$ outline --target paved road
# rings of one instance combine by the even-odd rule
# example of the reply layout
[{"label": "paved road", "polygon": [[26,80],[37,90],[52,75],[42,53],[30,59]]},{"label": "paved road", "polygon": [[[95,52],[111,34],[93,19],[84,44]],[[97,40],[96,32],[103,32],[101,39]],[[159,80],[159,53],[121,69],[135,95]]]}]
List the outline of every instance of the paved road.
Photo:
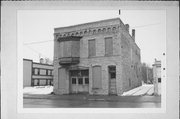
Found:
[{"label": "paved road", "polygon": [[152,102],[146,101],[142,102],[138,101],[134,102],[124,101],[114,101],[96,100],[68,100],[50,99],[31,99],[27,98],[23,100],[24,102],[24,108],[109,108],[107,107],[112,108],[159,108],[161,107],[161,103],[159,102]]}]

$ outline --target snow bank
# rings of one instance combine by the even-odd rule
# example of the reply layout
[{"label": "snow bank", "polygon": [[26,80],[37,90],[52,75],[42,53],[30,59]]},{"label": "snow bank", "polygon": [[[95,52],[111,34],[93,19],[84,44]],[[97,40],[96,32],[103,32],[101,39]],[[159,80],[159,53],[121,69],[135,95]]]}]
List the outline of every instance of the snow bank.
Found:
[{"label": "snow bank", "polygon": [[149,95],[153,95],[154,91],[154,85],[152,84],[143,84],[142,86],[138,87],[123,93],[122,96],[136,96]]},{"label": "snow bank", "polygon": [[23,90],[23,94],[49,94],[53,92],[53,86],[35,86],[33,87],[25,87]]}]

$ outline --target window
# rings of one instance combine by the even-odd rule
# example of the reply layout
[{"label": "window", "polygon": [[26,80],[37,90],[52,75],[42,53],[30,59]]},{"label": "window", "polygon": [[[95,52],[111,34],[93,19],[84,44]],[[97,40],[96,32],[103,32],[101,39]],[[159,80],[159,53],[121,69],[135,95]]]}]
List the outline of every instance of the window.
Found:
[{"label": "window", "polygon": [[33,70],[34,75],[39,75],[39,69],[37,68],[33,68],[34,72]]},{"label": "window", "polygon": [[52,70],[50,70],[50,74],[52,77]]},{"label": "window", "polygon": [[81,75],[84,76],[88,76],[89,74],[88,70],[81,70]]},{"label": "window", "polygon": [[46,75],[48,75],[49,70],[47,68],[46,71]]},{"label": "window", "polygon": [[65,41],[67,42],[62,42],[63,46],[63,57],[71,57],[71,41]]},{"label": "window", "polygon": [[161,81],[161,78],[158,78],[158,83],[162,82]]},{"label": "window", "polygon": [[76,78],[72,78],[72,84],[76,84]]},{"label": "window", "polygon": [[35,73],[35,69],[33,67],[32,71],[32,75],[36,74]]},{"label": "window", "polygon": [[70,75],[73,76],[78,76],[78,70],[72,70],[71,72],[70,70]]},{"label": "window", "polygon": [[110,76],[111,80],[112,79],[116,78],[116,73],[114,72],[112,72]]},{"label": "window", "polygon": [[46,78],[46,85],[48,85],[48,80]]},{"label": "window", "polygon": [[106,38],[105,39],[105,56],[108,56],[113,55],[113,42],[112,37],[108,37]]},{"label": "window", "polygon": [[109,72],[116,72],[116,67],[114,66],[109,66]]},{"label": "window", "polygon": [[96,48],[95,39],[91,40],[89,40],[88,43],[88,53],[89,57],[92,57],[96,55]]},{"label": "window", "polygon": [[101,66],[94,66],[92,69],[92,76],[93,84],[93,88],[102,88],[102,81],[101,70]]},{"label": "window", "polygon": [[78,84],[83,84],[83,78],[78,78]]},{"label": "window", "polygon": [[89,84],[89,78],[85,78],[85,84]]},{"label": "window", "polygon": [[128,81],[129,79],[129,87],[131,87],[131,79],[129,77]]},{"label": "window", "polygon": [[110,79],[115,79],[116,77],[116,66],[111,66],[107,67],[109,68]]},{"label": "window", "polygon": [[40,69],[38,67],[37,71],[37,75],[40,75]]},{"label": "window", "polygon": [[44,69],[39,69],[39,74],[37,75],[46,75],[47,72],[46,71],[48,70]]}]

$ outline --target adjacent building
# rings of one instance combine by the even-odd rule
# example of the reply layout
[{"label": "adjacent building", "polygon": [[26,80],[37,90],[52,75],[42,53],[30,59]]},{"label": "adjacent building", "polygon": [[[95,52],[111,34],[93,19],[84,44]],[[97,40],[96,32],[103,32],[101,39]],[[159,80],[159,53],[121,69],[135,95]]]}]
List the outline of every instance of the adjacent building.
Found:
[{"label": "adjacent building", "polygon": [[54,93],[56,94],[85,93],[95,95],[120,95],[124,92],[141,85],[141,73],[140,69],[141,60],[140,49],[135,42],[135,29],[132,30],[132,35],[130,35],[129,30],[129,24],[124,25],[122,21],[118,18],[113,18],[115,19],[110,19],[94,22],[65,27],[54,28]]},{"label": "adjacent building", "polygon": [[157,95],[161,95],[161,61],[155,59],[155,61],[153,65],[153,71],[154,85],[154,94]]},{"label": "adjacent building", "polygon": [[23,87],[36,86],[42,86],[49,85],[53,85],[53,65],[38,63],[34,62],[31,60],[27,59],[23,59]]}]

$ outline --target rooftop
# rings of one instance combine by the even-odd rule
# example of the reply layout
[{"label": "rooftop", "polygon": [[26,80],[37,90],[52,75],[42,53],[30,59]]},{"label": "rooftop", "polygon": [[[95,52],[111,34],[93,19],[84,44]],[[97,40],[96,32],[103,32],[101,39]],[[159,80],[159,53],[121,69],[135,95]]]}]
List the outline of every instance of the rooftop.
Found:
[{"label": "rooftop", "polygon": [[124,24],[121,20],[120,18],[114,18],[110,19],[102,20],[91,22],[85,23],[74,25],[63,27],[57,27],[53,29],[56,30],[68,28],[76,27],[80,27],[84,25],[88,25],[86,26],[90,25],[100,23],[115,22],[123,23]]}]

